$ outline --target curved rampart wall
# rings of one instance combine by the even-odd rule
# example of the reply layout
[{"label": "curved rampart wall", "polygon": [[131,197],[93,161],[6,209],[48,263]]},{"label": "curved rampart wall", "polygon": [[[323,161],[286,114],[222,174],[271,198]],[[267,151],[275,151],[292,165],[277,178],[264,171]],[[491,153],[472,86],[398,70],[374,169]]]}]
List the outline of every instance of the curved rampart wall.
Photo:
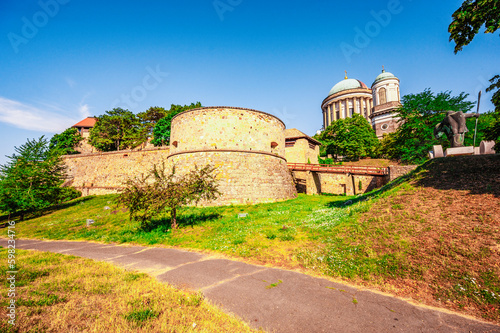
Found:
[{"label": "curved rampart wall", "polygon": [[175,116],[172,121],[171,143],[170,148],[172,154],[184,151],[203,150],[216,150],[225,149],[249,151],[261,151],[276,154],[281,157],[285,157],[284,136],[285,124],[275,116],[260,111],[248,109],[229,107],[208,107],[190,110]]},{"label": "curved rampart wall", "polygon": [[284,151],[285,142],[284,133],[285,126],[281,120],[267,113],[249,109],[226,107],[209,107],[186,111],[173,118],[168,162],[174,164],[181,174],[188,171],[196,165],[200,167],[210,164],[217,168],[219,184],[219,190],[222,194],[220,198],[213,202],[202,204],[211,205],[248,204],[286,200],[296,197],[296,191],[291,174],[286,163]]}]

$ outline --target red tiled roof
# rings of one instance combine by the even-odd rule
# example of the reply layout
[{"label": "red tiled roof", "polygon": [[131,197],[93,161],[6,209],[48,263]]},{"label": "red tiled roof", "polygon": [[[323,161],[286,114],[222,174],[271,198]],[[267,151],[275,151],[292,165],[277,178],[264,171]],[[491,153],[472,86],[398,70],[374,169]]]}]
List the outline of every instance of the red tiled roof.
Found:
[{"label": "red tiled roof", "polygon": [[73,127],[94,127],[95,124],[97,120],[97,118],[91,117],[87,117],[87,118],[83,120],[72,126]]}]

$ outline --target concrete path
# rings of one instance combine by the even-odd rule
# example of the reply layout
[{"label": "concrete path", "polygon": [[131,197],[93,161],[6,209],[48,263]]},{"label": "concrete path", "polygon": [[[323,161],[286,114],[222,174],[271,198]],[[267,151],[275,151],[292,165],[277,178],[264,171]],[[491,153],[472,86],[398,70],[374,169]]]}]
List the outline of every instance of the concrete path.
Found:
[{"label": "concrete path", "polygon": [[[127,269],[141,271],[157,277],[158,280],[183,288],[188,288],[201,291],[207,299],[216,304],[226,311],[232,312],[256,328],[261,327],[270,332],[364,332],[444,332],[500,332],[500,327],[460,316],[413,305],[402,300],[355,288],[291,271],[248,264],[236,261],[216,258],[197,253],[172,249],[131,246],[106,245],[86,242],[23,240],[16,240],[16,249],[29,249],[74,255],[112,263]],[[6,247],[7,239],[0,239],[0,246]]]}]

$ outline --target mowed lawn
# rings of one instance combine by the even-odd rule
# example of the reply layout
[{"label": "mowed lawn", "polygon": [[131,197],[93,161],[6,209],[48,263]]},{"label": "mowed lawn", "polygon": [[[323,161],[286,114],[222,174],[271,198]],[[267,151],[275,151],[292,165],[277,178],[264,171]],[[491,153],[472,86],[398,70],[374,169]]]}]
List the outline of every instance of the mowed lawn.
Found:
[{"label": "mowed lawn", "polygon": [[[20,238],[87,240],[109,243],[126,243],[153,246],[171,246],[220,254],[250,262],[300,270],[307,273],[329,277],[411,298],[422,303],[444,308],[500,323],[500,200],[500,156],[466,158],[447,158],[426,163],[412,174],[370,194],[354,197],[317,195],[313,196],[300,195],[295,199],[283,202],[245,206],[210,207],[206,208],[189,207],[180,211],[179,230],[170,230],[168,214],[158,217],[147,230],[141,229],[138,223],[129,221],[127,210],[114,205],[114,195],[81,198],[39,216],[16,224],[16,235]],[[87,219],[93,219],[94,223],[87,227]]]}]

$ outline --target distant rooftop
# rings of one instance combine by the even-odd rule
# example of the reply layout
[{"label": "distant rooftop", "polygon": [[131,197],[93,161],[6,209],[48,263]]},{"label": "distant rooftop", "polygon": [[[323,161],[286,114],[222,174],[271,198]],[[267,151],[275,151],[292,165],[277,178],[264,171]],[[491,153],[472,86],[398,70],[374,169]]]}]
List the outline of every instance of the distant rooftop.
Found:
[{"label": "distant rooftop", "polygon": [[285,139],[300,138],[305,138],[310,141],[316,143],[317,145],[321,145],[321,143],[302,132],[297,129],[293,128],[291,129],[285,129],[284,133],[285,135]]},{"label": "distant rooftop", "polygon": [[73,127],[85,127],[89,128],[94,127],[95,124],[97,120],[97,118],[92,117],[88,117],[83,120],[72,126]]}]

